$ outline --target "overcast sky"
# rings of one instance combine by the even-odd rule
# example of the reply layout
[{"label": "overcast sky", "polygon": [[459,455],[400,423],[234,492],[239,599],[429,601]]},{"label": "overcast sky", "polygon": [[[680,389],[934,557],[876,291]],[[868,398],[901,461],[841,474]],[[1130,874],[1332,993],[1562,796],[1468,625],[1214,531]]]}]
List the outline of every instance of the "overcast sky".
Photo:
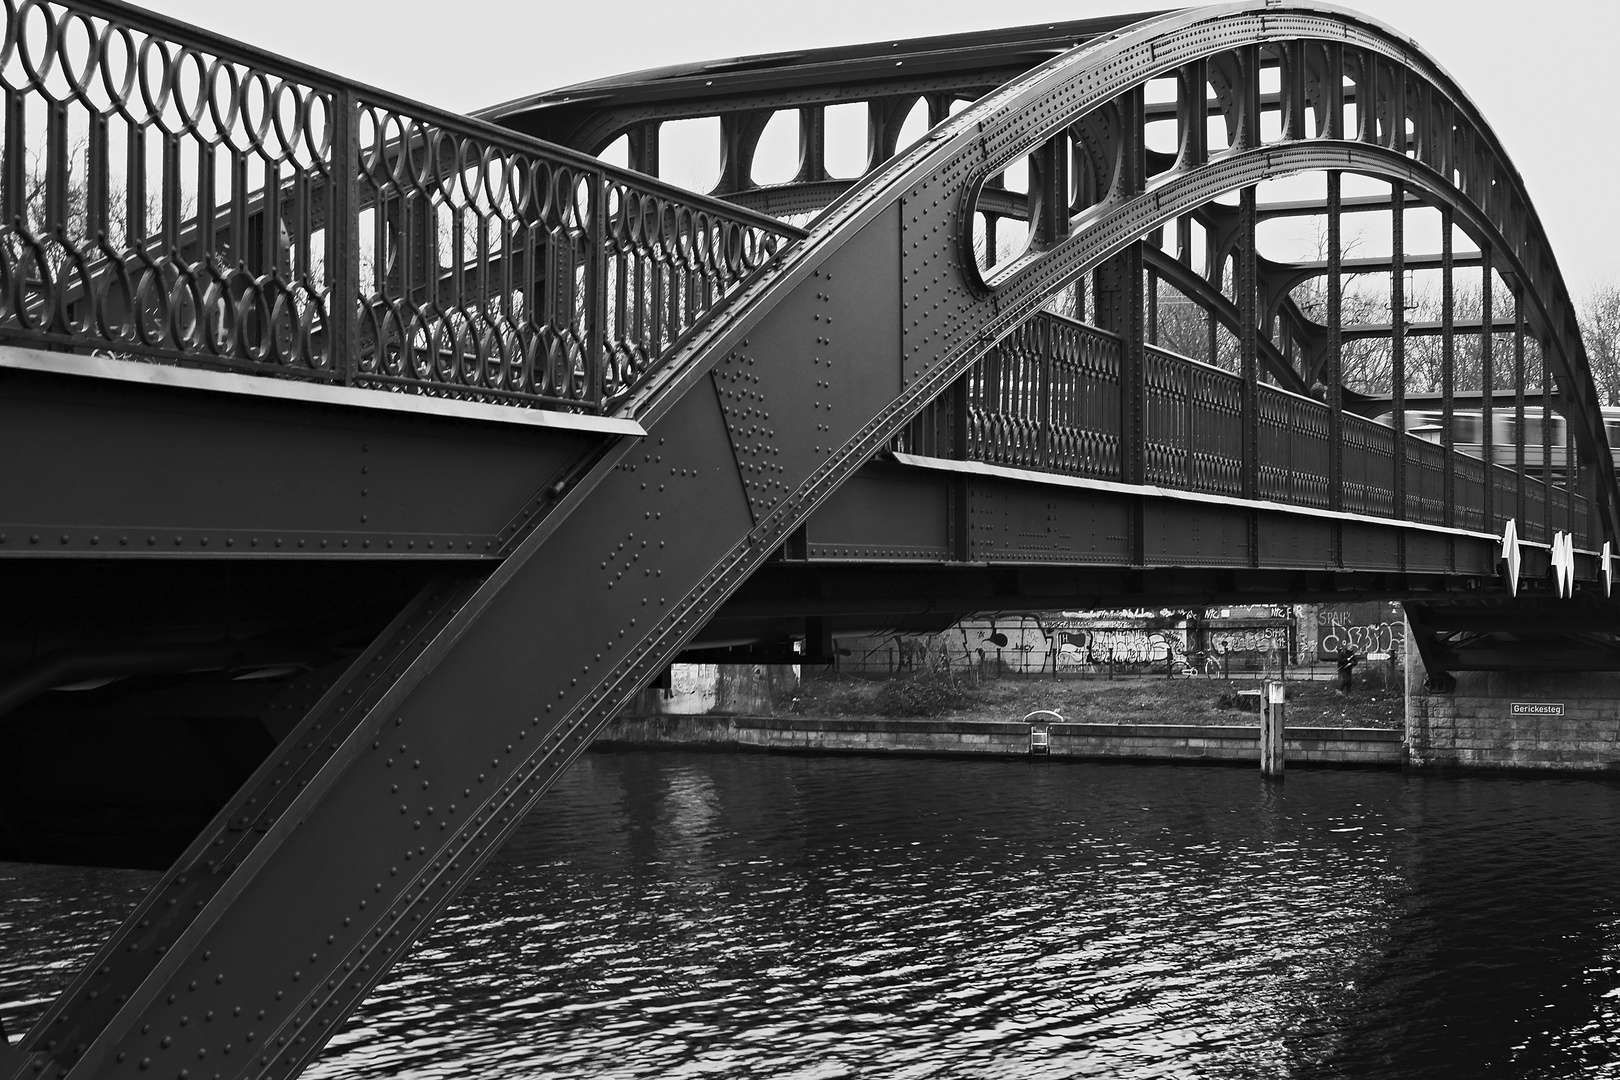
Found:
[{"label": "overcast sky", "polygon": [[[1152,10],[1172,5],[1131,0],[1020,0],[875,3],[870,0],[814,0],[794,4],[739,0],[612,0],[608,3],[426,2],[419,0],[276,0],[275,4],[187,0],[147,0],[155,10],[397,93],[462,112],[585,79],[680,62]],[[1620,275],[1620,200],[1614,196],[1620,149],[1609,126],[1606,94],[1613,92],[1614,50],[1620,15],[1611,3],[1566,0],[1362,0],[1352,5],[1411,37],[1453,75],[1482,111],[1523,175],[1573,292],[1578,296],[1594,281]]]}]

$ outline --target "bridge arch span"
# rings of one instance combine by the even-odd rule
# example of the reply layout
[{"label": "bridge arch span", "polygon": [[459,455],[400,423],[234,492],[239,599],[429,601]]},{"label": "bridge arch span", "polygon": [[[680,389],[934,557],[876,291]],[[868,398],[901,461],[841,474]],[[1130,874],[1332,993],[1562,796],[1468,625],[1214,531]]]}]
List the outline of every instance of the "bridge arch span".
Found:
[{"label": "bridge arch span", "polygon": [[[884,211],[902,206],[901,275],[908,285],[927,276],[928,300],[915,290],[901,300],[910,315],[903,330],[902,394],[884,410],[875,427],[820,468],[814,489],[825,495],[831,474],[869,456],[978,357],[1047,305],[1056,293],[1178,216],[1269,179],[1310,170],[1357,172],[1396,181],[1449,214],[1490,253],[1524,299],[1526,321],[1547,350],[1586,462],[1608,461],[1608,447],[1572,304],[1528,195],[1483,118],[1449,76],[1407,39],[1358,15],[1305,5],[1279,7],[1258,2],[1184,11],[1144,21],[1042,64],[942,122],[915,145],[882,163],[810,223],[808,235],[737,298],[666,370],[625,403],[628,416],[654,416],[663,387],[707,352],[728,349],[816,264]],[[1044,149],[1053,160],[1102,161],[1089,205],[1054,190],[1042,197],[1033,174],[1024,214],[1033,219],[1046,207],[1057,207],[1032,228],[1031,248],[987,282],[973,259],[971,221],[987,181],[1016,160]],[[1134,143],[1122,135],[1118,115],[1149,80],[1167,75],[1200,85],[1218,68],[1228,72],[1221,110],[1232,136],[1228,150],[1212,154],[1184,98],[1176,161],[1150,178],[1146,174],[1139,99]],[[1261,51],[1272,51],[1286,72],[1273,106],[1283,113],[1279,137],[1262,141]],[[1610,469],[1590,471],[1603,512],[1605,538],[1614,539],[1620,494]],[[1346,72],[1357,83],[1354,131],[1345,129]],[[1086,126],[1103,109],[1115,115],[1101,137]],[[1066,169],[1053,169],[1048,183],[1062,185]]]},{"label": "bridge arch span", "polygon": [[[1254,185],[1301,170],[1341,171],[1380,176],[1423,198],[1471,230],[1520,286],[1578,435],[1601,519],[1576,526],[1574,483],[1566,484],[1570,526],[1543,538],[1542,570],[1559,558],[1561,590],[1597,592],[1611,567],[1597,543],[1616,538],[1614,472],[1569,300],[1523,187],[1474,108],[1436,65],[1393,32],[1341,11],[1255,2],[1173,14],[1112,30],[1014,76],[848,187],[760,269],[705,297],[658,366],[616,400],[614,423],[591,428],[496,528],[460,540],[456,556],[333,682],[299,687],[300,720],[36,1026],[13,1075],[116,1076],[203,1059],[225,1042],[258,1047],[237,1074],[289,1078],[313,1059],[347,1014],[448,905],[608,719],[696,642],[762,568],[788,562],[803,530],[929,406],[1028,326],[1061,323],[1043,309],[1084,274],[1095,277],[1094,327],[1063,323],[1058,334],[1090,351],[1087,391],[1118,457],[1101,478],[969,461],[962,444],[924,464],[1002,500],[985,531],[1025,534],[1031,495],[1059,525],[1004,559],[1014,570],[1061,562],[1137,575],[1163,570],[1190,592],[1216,593],[1262,577],[1281,595],[1321,595],[1367,579],[1384,592],[1496,587],[1500,478],[1489,461],[1462,466],[1448,444],[1427,459],[1447,479],[1430,521],[1399,498],[1382,514],[1346,504],[1344,386],[1335,365],[1293,375],[1324,402],[1263,382]],[[1236,309],[1241,337],[1238,373],[1155,357],[1232,390],[1230,488],[1196,489],[1151,475],[1143,237],[1238,190]],[[550,230],[548,297],[586,348],[611,348],[606,308],[644,290],[624,262],[614,292],[597,280],[589,314],[574,312],[575,284],[601,270],[599,221]],[[972,243],[975,214],[1028,220],[1034,243],[1002,272],[982,273]],[[1145,83],[1180,78],[1178,151],[1168,163],[1148,154]],[[1209,552],[1147,551],[1150,517],[1167,504],[1198,506]],[[1261,489],[1267,444],[1283,455],[1307,435],[1320,452],[1294,497]],[[999,554],[974,548],[907,552],[907,562],[976,573]],[[1021,201],[987,183],[1021,156],[1038,162]],[[776,193],[802,205],[836,192],[820,175]],[[1226,150],[1209,145],[1211,108],[1226,126]],[[485,289],[472,272],[454,259],[456,288]],[[1388,482],[1403,492],[1405,450],[1395,451]],[[1045,600],[1084,595],[1062,577]],[[450,281],[427,259],[428,293]],[[672,278],[694,296],[705,287],[690,274]],[[1041,380],[1020,374],[1013,389],[1032,394]],[[1554,485],[1541,483],[1549,533]],[[614,132],[586,121],[593,140]]]}]

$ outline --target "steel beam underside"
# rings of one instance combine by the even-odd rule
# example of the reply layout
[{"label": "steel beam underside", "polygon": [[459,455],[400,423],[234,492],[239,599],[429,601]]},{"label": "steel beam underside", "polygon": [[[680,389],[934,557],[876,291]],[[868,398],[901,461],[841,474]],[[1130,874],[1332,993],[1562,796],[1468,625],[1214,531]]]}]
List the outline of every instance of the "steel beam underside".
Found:
[{"label": "steel beam underside", "polygon": [[[1343,514],[1314,513],[1286,506],[1212,497],[1178,497],[1161,489],[1112,484],[1083,487],[1031,472],[1022,478],[970,474],[959,484],[949,462],[939,462],[940,469],[873,462],[844,484],[805,524],[807,560],[924,561],[1150,568],[1157,567],[1378,572],[1452,575],[1461,578],[1496,578],[1500,539],[1483,534]],[[1600,569],[1593,553],[1577,553],[1578,578],[1597,582]],[[1533,576],[1539,563],[1527,563],[1526,577]],[[1526,546],[1527,553],[1544,553],[1545,548]]]}]

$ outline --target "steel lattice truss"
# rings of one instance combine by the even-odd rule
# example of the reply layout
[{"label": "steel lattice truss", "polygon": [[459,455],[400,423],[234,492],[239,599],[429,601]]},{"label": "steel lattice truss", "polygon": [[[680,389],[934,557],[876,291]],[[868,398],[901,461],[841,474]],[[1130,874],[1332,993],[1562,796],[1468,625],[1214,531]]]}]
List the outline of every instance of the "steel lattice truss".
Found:
[{"label": "steel lattice truss", "polygon": [[[6,3],[0,257],[0,431],[16,461],[44,442],[60,452],[5,481],[0,562],[67,586],[75,566],[110,576],[142,629],[179,589],[212,592],[187,620],[111,648],[63,611],[51,642],[6,627],[0,737],[18,738],[50,687],[81,679],[263,674],[262,722],[277,744],[248,761],[157,886],[1,1065],[14,1076],[295,1076],[610,717],[678,657],[760,657],[796,638],[811,657],[872,620],[943,620],[974,609],[1374,594],[1424,599],[1431,670],[1462,669],[1473,641],[1502,663],[1511,590],[1535,591],[1541,648],[1572,626],[1584,665],[1612,663],[1617,626],[1606,601],[1619,502],[1606,433],[1567,291],[1519,177],[1465,94],[1410,41],[1345,11],[1256,3],[672,69],[571,88],[463,119],[381,93],[117,3]],[[718,183],[702,196],[657,179],[663,125],[717,117]],[[1261,257],[1262,224],[1299,215],[1324,223],[1324,257],[1291,263]],[[864,105],[869,149],[853,176],[829,170],[827,110]],[[0,808],[10,858],[65,843],[20,795]],[[772,185],[755,182],[757,148],[784,114],[798,130],[798,171]],[[1341,367],[1351,342],[1388,342],[1388,394],[1349,390]],[[1388,275],[1388,322],[1346,321],[1345,281],[1352,275]],[[1441,340],[1438,393],[1406,400],[1408,342]],[[1388,214],[1391,254],[1347,258],[1344,220]],[[1403,291],[1409,270],[1441,275],[1441,318],[1409,320]],[[1322,172],[1321,200],[1262,202],[1258,184]],[[1407,251],[1410,214],[1439,215],[1439,251]],[[1482,286],[1480,315],[1461,319],[1453,302],[1464,271]],[[1195,310],[1202,339],[1168,335],[1170,307]],[[1435,438],[1403,430],[1419,406],[1439,416]],[[1345,194],[1348,177],[1378,179],[1387,195]],[[1481,433],[1466,453],[1455,421],[1478,416]],[[1478,383],[1458,385],[1464,347],[1477,357]],[[592,156],[622,145],[629,168]]]}]

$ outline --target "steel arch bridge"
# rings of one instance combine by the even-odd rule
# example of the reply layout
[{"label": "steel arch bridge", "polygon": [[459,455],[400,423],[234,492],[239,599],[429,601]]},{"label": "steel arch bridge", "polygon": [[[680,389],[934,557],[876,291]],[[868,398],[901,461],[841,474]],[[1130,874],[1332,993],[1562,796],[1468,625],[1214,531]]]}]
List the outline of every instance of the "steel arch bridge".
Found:
[{"label": "steel arch bridge", "polygon": [[[625,701],[680,658],[820,657],[835,635],[997,609],[1386,596],[1405,598],[1431,672],[1511,665],[1614,667],[1619,624],[1609,600],[1618,506],[1613,461],[1569,296],[1519,177],[1464,92],[1410,41],[1353,13],[1310,5],[1256,3],[663,69],[456,117],[110,1],[6,3],[0,250],[1,565],[12,617],[0,631],[0,858],[166,867],[164,877],[0,1064],[13,1076],[295,1076]],[[715,189],[699,196],[658,179],[663,130],[695,118],[717,131]],[[1267,222],[1303,215],[1322,225],[1323,257],[1290,262],[1261,254]],[[865,159],[837,176],[828,119],[843,105],[865,117]],[[1347,278],[1387,275],[1386,319],[1346,318]],[[1347,257],[1346,216],[1387,216],[1389,254]],[[759,146],[791,120],[797,168],[762,184]],[[1371,341],[1387,363],[1387,386],[1347,385],[1346,358]],[[1439,319],[1408,317],[1407,273],[1439,276]],[[1261,186],[1320,173],[1317,198],[1272,201]],[[1409,365],[1429,338],[1433,395],[1408,401]],[[1459,271],[1477,275],[1478,312],[1459,315]],[[1408,217],[1435,225],[1435,251],[1407,232]]]}]

